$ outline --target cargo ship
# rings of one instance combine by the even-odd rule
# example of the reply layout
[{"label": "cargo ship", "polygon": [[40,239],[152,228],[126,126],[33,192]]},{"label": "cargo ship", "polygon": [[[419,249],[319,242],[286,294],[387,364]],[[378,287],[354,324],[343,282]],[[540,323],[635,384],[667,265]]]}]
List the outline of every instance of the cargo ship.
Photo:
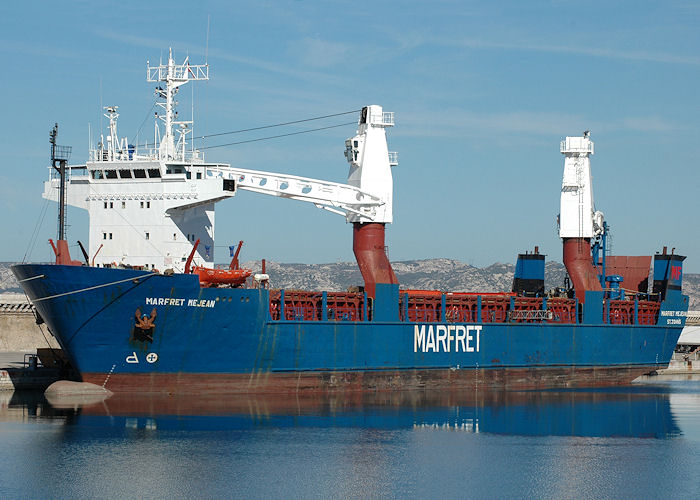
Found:
[{"label": "cargo ship", "polygon": [[[346,184],[284,174],[249,170],[204,160],[202,153],[193,147],[191,121],[177,121],[175,94],[184,83],[209,79],[209,66],[175,62],[171,50],[166,63],[147,65],[147,80],[157,84],[158,106],[154,142],[147,147],[132,144],[117,134],[117,106],[104,108],[110,127],[83,165],[67,165],[68,150],[56,144],[56,127],[51,136],[51,178],[44,185],[44,197],[59,202],[59,234],[54,248],[56,263],[15,265],[12,270],[80,380],[117,392],[180,393],[266,393],[353,390],[580,387],[623,384],[668,364],[685,321],[689,298],[682,294],[683,256],[665,249],[653,256],[612,256],[607,250],[608,224],[594,206],[590,160],[595,148],[589,133],[564,139],[559,148],[565,159],[558,221],[569,285],[553,291],[544,291],[544,255],[536,251],[518,254],[512,289],[499,294],[402,289],[385,251],[385,228],[392,222],[393,168],[399,157],[387,147],[386,129],[394,125],[394,115],[375,104],[360,109],[356,135],[344,141],[349,170]],[[310,203],[342,217],[353,226],[353,249],[364,283],[345,292],[272,289],[263,259],[260,273],[241,268],[236,254],[227,269],[214,267],[215,203],[234,197],[241,190]],[[89,250],[82,248],[84,260],[72,260],[65,234],[65,204],[89,211]]]}]

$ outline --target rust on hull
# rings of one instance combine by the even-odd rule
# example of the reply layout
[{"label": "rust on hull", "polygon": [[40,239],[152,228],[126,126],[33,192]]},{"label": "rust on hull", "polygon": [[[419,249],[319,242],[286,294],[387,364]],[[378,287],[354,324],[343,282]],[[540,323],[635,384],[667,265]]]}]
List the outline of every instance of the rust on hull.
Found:
[{"label": "rust on hull", "polygon": [[608,367],[579,367],[575,366],[481,369],[380,370],[370,371],[315,371],[290,373],[268,372],[241,374],[211,373],[171,373],[125,374],[83,373],[83,381],[103,386],[113,392],[187,394],[256,394],[319,393],[353,391],[423,390],[427,389],[456,390],[477,388],[516,390],[583,387],[595,387],[627,384],[639,376],[656,370],[658,365],[636,365]]}]

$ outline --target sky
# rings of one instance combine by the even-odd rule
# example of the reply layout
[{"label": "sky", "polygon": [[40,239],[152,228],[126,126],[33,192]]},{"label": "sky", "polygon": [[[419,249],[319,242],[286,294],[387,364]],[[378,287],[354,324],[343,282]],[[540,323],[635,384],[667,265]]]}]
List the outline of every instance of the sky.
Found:
[{"label": "sky", "polygon": [[[612,252],[619,255],[651,255],[665,245],[686,256],[685,272],[700,272],[700,140],[700,3],[693,1],[429,1],[376,1],[137,2],[125,0],[115,4],[93,0],[65,2],[6,2],[0,22],[0,52],[5,70],[0,82],[3,98],[0,144],[6,158],[0,170],[1,261],[52,260],[47,240],[56,234],[56,205],[41,198],[49,157],[48,133],[55,122],[59,123],[59,144],[73,146],[72,165],[84,162],[104,123],[99,106],[119,105],[119,134],[144,143],[153,137],[153,85],[146,82],[146,61],[157,62],[172,47],[176,60],[210,64],[210,81],[189,83],[179,94],[181,120],[193,117],[196,136],[268,125],[360,109],[363,105],[378,104],[395,113],[396,126],[388,131],[389,150],[399,152],[399,165],[394,168],[394,223],[387,227],[388,254],[393,261],[442,257],[481,266],[515,261],[517,254],[537,246],[552,260],[561,261],[561,244],[556,228],[563,164],[558,142],[589,129],[596,148],[592,161],[595,203],[612,228]],[[234,198],[216,205],[216,261],[226,261],[229,245],[245,239],[242,260],[314,263],[353,261],[351,226],[341,217],[302,203],[241,191]],[[297,125],[198,141],[208,159],[246,168],[346,182],[345,139],[354,135],[354,124],[277,139],[213,148],[219,144],[351,122],[357,118],[347,115]],[[68,214],[68,239],[87,241],[87,213],[71,207]]]}]

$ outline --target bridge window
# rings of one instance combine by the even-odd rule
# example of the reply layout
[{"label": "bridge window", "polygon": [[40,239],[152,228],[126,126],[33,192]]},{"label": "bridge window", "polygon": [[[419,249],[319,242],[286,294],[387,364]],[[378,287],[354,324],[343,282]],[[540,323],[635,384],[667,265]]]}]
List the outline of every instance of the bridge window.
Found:
[{"label": "bridge window", "polygon": [[121,169],[123,170],[119,170],[119,174],[120,178],[125,179],[132,178],[131,171],[127,169]]},{"label": "bridge window", "polygon": [[104,209],[107,209],[108,207],[108,203],[106,202],[104,202]]},{"label": "bridge window", "polygon": [[92,178],[95,179],[102,179],[103,177],[103,172],[100,170],[96,170],[92,171]]},{"label": "bridge window", "polygon": [[144,169],[136,169],[133,171],[135,179],[136,178],[147,178],[146,173]]},{"label": "bridge window", "polygon": [[106,178],[109,179],[115,179],[117,178],[117,174],[116,170],[106,170],[105,173]]},{"label": "bridge window", "polygon": [[149,178],[159,178],[161,177],[160,170],[158,169],[148,169],[148,174]]},{"label": "bridge window", "polygon": [[202,174],[201,172],[197,172],[196,174],[196,178],[198,179],[202,179]]},{"label": "bridge window", "polygon": [[146,208],[150,208],[150,201],[147,201],[146,204]]},{"label": "bridge window", "polygon": [[113,202],[109,202],[109,208],[112,209],[113,207]]}]

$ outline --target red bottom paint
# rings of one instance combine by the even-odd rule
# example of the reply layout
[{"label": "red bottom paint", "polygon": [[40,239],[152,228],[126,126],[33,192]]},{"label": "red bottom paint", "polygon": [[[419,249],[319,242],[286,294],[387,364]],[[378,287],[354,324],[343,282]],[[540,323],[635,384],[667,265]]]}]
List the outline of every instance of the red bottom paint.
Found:
[{"label": "red bottom paint", "polygon": [[83,380],[103,387],[114,392],[185,394],[247,394],[320,393],[342,391],[377,391],[434,389],[439,390],[454,390],[478,388],[509,389],[538,389],[605,386],[627,384],[639,376],[653,371],[659,367],[655,365],[604,367],[546,367],[454,370],[450,369],[417,370],[337,371],[285,373],[271,373],[230,374],[214,373],[125,374],[83,373]]}]

